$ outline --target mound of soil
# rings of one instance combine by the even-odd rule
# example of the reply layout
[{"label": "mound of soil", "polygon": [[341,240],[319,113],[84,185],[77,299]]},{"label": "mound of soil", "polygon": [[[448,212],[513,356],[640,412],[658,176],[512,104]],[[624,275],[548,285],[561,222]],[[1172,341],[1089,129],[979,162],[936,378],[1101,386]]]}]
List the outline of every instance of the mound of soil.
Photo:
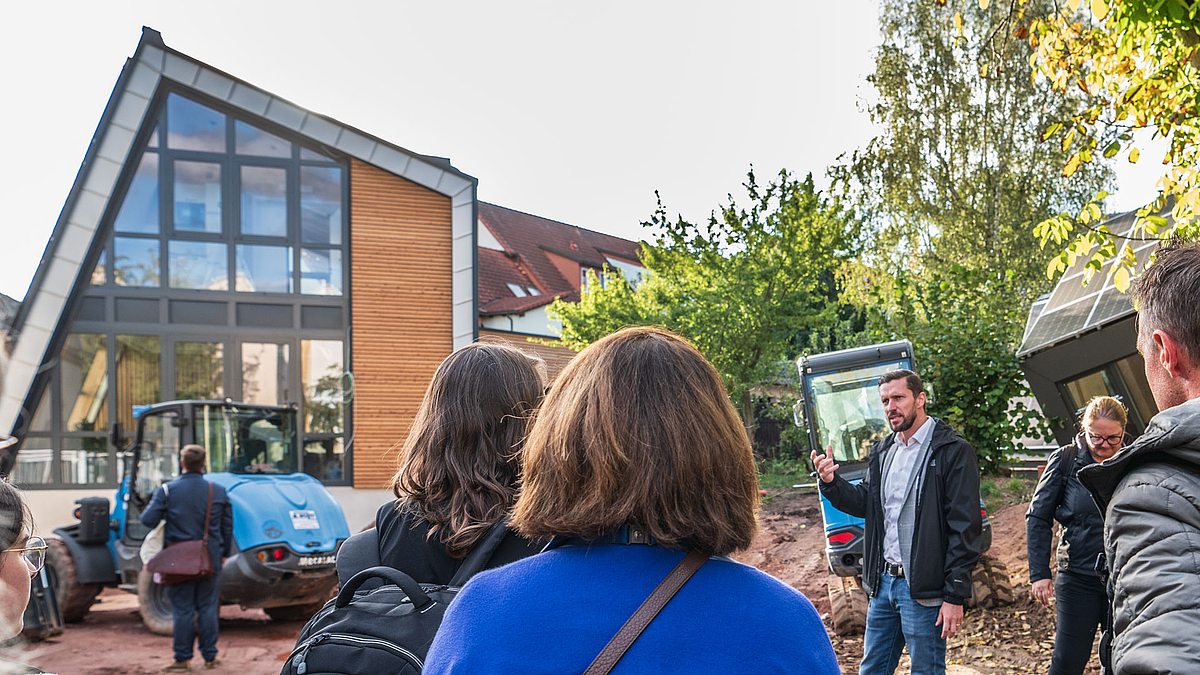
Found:
[{"label": "mound of soil", "polygon": [[[1045,608],[1032,599],[1029,586],[1024,516],[1027,503],[1019,502],[996,507],[990,514],[993,530],[993,544],[988,554],[1005,563],[1011,578],[1015,599],[1012,605],[994,609],[973,609],[967,611],[963,627],[947,644],[948,673],[999,675],[1044,672],[1048,667],[1055,634],[1055,606]],[[760,531],[752,547],[735,557],[773,575],[796,588],[812,601],[830,629],[824,537],[817,496],[813,491],[779,490],[764,500]],[[856,673],[862,654],[862,635],[838,636],[829,630],[843,673]],[[1098,660],[1094,656],[1085,673],[1091,675],[1100,673]],[[907,655],[897,673],[908,674]]]}]

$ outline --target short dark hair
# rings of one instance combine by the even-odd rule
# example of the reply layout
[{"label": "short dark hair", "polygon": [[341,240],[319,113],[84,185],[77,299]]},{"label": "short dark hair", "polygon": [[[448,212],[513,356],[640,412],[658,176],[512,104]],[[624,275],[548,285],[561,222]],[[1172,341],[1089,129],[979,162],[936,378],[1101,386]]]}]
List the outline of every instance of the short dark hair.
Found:
[{"label": "short dark hair", "polygon": [[510,524],[529,539],[568,534],[593,539],[629,523],[641,527],[662,546],[721,554],[748,548],[754,538],[759,495],[753,455],[746,430],[733,408],[716,369],[683,337],[657,328],[633,326],[609,335],[586,348],[561,371],[538,414],[525,447],[525,474]]},{"label": "short dark hair", "polygon": [[1195,307],[1200,294],[1200,243],[1174,238],[1160,243],[1156,249],[1154,261],[1136,281],[1132,293],[1132,301],[1138,312],[1139,326],[1150,332],[1161,329],[1176,340],[1194,363],[1200,361],[1200,315]]},{"label": "short dark hair", "polygon": [[924,387],[921,377],[913,371],[906,369],[898,369],[883,374],[879,379],[878,386],[882,387],[886,383],[902,379],[906,382],[907,388],[911,390],[915,399],[919,394],[924,393]]},{"label": "short dark hair", "polygon": [[189,444],[184,446],[181,451],[181,458],[185,472],[200,472],[204,470],[206,462],[206,450],[201,446],[193,444]]}]

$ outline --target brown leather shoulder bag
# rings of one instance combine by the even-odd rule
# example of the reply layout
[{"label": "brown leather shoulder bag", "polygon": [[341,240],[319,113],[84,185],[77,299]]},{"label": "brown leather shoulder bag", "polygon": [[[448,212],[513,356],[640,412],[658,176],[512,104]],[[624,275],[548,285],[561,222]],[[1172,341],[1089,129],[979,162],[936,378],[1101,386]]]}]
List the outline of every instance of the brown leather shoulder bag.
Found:
[{"label": "brown leather shoulder bag", "polygon": [[208,483],[208,499],[203,538],[199,540],[189,540],[168,545],[146,563],[146,570],[161,575],[161,583],[169,585],[211,577],[215,572],[208,547],[209,528],[211,516],[213,487]]}]

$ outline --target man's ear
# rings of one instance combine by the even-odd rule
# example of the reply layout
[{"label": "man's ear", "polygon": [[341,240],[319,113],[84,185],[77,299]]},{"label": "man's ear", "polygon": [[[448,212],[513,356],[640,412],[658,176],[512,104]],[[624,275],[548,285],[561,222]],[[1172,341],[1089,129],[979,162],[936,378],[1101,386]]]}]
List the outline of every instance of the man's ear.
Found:
[{"label": "man's ear", "polygon": [[1155,330],[1152,336],[1157,353],[1154,357],[1158,360],[1161,367],[1170,377],[1175,378],[1185,375],[1190,369],[1191,363],[1185,363],[1186,357],[1178,342],[1170,335],[1161,330]]},{"label": "man's ear", "polygon": [[924,410],[926,406],[927,400],[927,394],[923,391],[918,393],[916,397],[916,407],[919,409]]}]

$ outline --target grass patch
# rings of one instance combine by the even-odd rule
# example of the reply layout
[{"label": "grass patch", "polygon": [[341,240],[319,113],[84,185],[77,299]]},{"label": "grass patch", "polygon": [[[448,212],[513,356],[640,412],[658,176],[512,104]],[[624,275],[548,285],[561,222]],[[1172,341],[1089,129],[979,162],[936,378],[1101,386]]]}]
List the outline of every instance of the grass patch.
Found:
[{"label": "grass patch", "polygon": [[768,490],[783,488],[789,488],[795,484],[812,482],[817,479],[809,477],[809,469],[806,461],[799,459],[763,459],[756,462],[758,476],[759,488]]},{"label": "grass patch", "polygon": [[1036,486],[1036,478],[1028,478],[1014,477],[997,474],[989,474],[981,480],[980,493],[989,512],[996,510],[1003,506],[1028,502],[1031,498],[1033,491]]}]

